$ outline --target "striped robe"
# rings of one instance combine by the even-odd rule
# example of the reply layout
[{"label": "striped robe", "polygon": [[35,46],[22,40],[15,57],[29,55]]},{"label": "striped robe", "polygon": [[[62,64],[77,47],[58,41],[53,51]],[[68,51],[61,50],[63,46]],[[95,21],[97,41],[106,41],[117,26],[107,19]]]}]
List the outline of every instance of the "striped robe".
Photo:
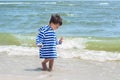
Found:
[{"label": "striped robe", "polygon": [[56,46],[58,43],[56,36],[56,34],[54,30],[49,26],[47,25],[48,26],[44,26],[39,29],[39,33],[36,39],[36,43],[37,45],[42,44],[43,46],[39,49],[40,57],[41,58],[47,58],[45,59],[52,58],[57,58]]}]

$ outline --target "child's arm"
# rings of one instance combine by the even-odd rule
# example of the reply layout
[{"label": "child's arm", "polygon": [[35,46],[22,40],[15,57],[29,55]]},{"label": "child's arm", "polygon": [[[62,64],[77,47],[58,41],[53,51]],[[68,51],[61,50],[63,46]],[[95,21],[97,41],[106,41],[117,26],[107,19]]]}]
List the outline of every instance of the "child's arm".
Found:
[{"label": "child's arm", "polygon": [[43,44],[44,32],[42,31],[40,31],[36,39],[36,44],[38,47],[42,47],[43,46],[42,42]]},{"label": "child's arm", "polygon": [[36,39],[36,44],[38,47],[42,47],[42,37],[40,35],[39,33]]},{"label": "child's arm", "polygon": [[63,40],[63,37],[61,37],[58,42],[57,44],[62,44]]}]

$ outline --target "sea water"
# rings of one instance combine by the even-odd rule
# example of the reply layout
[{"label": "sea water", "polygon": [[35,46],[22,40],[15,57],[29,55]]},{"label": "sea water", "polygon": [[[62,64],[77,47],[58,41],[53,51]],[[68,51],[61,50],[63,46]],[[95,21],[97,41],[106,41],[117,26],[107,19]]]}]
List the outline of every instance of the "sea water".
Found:
[{"label": "sea water", "polygon": [[35,44],[35,40],[38,33],[38,30],[41,26],[48,25],[48,24],[51,14],[56,13],[60,14],[63,19],[63,25],[57,30],[56,31],[58,38],[58,39],[62,36],[64,37],[64,41],[63,44],[58,46],[57,48],[58,52],[58,56],[62,58],[77,58],[82,59],[102,61],[113,60],[120,60],[120,19],[120,9],[120,2],[118,1],[58,1],[54,0],[56,1],[0,1],[0,51],[0,55],[28,55],[26,56],[33,55],[38,55],[38,49]]}]

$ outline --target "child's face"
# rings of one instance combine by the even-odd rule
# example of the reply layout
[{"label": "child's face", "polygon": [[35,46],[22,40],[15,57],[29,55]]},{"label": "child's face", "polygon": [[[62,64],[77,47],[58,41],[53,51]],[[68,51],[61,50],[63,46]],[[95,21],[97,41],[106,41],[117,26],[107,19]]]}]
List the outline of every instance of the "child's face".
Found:
[{"label": "child's face", "polygon": [[59,28],[60,26],[60,24],[57,24],[51,23],[51,26],[53,30],[55,30]]}]

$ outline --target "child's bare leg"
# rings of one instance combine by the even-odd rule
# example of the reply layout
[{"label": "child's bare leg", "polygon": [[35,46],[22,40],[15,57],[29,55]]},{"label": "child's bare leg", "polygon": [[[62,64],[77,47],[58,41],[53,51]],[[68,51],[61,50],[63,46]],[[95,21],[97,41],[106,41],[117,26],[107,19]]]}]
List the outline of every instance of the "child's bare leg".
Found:
[{"label": "child's bare leg", "polygon": [[53,66],[54,62],[54,59],[49,59],[49,71],[52,71]]},{"label": "child's bare leg", "polygon": [[46,63],[50,60],[46,59],[42,62],[42,66],[43,70],[47,70],[48,69]]}]

